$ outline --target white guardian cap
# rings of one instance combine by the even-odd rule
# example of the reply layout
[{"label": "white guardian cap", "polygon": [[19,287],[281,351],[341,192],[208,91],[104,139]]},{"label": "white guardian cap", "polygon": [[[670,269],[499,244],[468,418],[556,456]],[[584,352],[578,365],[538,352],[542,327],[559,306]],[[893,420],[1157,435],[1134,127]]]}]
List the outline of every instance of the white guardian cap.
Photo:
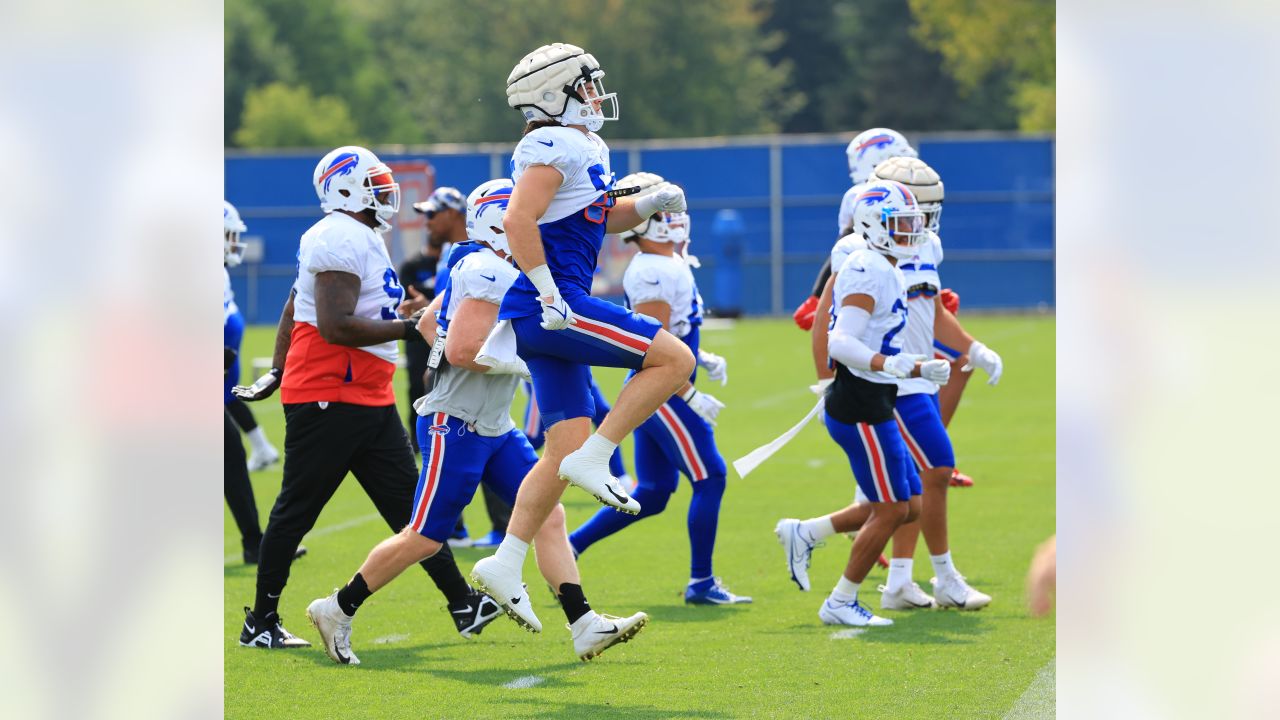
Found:
[{"label": "white guardian cap", "polygon": [[357,212],[373,208],[377,219],[379,233],[391,229],[390,221],[399,212],[400,188],[389,167],[380,161],[376,155],[367,149],[356,146],[343,146],[331,151],[320,160],[313,174],[313,182],[323,211],[329,213],[338,210]]},{"label": "white guardian cap", "polygon": [[928,237],[924,224],[924,215],[910,189],[901,183],[890,181],[878,181],[869,184],[855,199],[853,213],[854,231],[860,233],[866,240],[869,246],[884,254],[903,260],[912,258]]},{"label": "white guardian cap", "polygon": [[509,245],[505,235],[504,219],[514,185],[510,178],[500,178],[485,182],[473,190],[466,200],[466,222],[467,234],[470,239],[487,243],[493,249],[511,256]]},{"label": "white guardian cap", "polygon": [[911,147],[904,136],[896,131],[886,128],[872,128],[857,135],[849,144],[846,150],[851,180],[855,185],[867,182],[876,167],[885,160],[894,157],[918,157],[917,151]]},{"label": "white guardian cap", "polygon": [[[566,125],[583,125],[593,132],[599,130],[605,120],[618,120],[619,104],[615,93],[605,93],[601,80],[605,74],[593,56],[579,47],[564,43],[555,43],[541,47],[522,58],[509,75],[507,82],[508,105],[521,112],[527,122],[554,120]],[[607,103],[609,112],[604,112]]]},{"label": "white guardian cap", "polygon": [[940,216],[945,195],[944,186],[937,172],[918,158],[896,157],[885,161],[876,167],[870,181],[889,180],[901,183],[910,188],[925,215],[926,221],[926,228],[932,232],[937,233],[940,225]]},{"label": "white guardian cap", "polygon": [[240,235],[248,229],[235,208],[231,203],[224,200],[224,264],[228,267],[234,267],[242,263],[245,246],[240,240]]}]

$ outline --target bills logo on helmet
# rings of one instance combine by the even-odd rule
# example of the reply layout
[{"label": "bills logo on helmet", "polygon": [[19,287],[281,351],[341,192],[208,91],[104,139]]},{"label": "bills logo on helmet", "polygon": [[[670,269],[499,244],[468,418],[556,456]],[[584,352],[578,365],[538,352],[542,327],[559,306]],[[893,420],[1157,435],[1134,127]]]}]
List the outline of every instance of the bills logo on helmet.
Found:
[{"label": "bills logo on helmet", "polygon": [[874,147],[881,148],[888,146],[894,142],[894,138],[886,134],[881,134],[870,138],[857,146],[856,150],[860,159],[867,150]]},{"label": "bills logo on helmet", "polygon": [[875,187],[864,192],[857,197],[857,202],[868,205],[871,205],[886,199],[890,194],[888,190],[881,187]]},{"label": "bills logo on helmet", "polygon": [[508,206],[511,195],[509,188],[499,188],[497,193],[483,197],[475,201],[474,206],[477,208],[476,213],[476,219],[483,217],[486,211],[493,207],[499,207],[505,210]]},{"label": "bills logo on helmet", "polygon": [[336,157],[322,175],[320,179],[323,183],[324,191],[328,192],[331,179],[335,176],[340,175],[346,175],[352,172],[359,162],[359,156],[355,153],[343,153]]}]

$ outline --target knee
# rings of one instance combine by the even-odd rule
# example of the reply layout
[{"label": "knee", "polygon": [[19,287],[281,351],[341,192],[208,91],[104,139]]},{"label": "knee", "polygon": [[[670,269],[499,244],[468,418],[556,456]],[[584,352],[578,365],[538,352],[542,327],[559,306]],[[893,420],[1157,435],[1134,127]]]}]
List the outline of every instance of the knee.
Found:
[{"label": "knee", "polygon": [[563,535],[566,529],[566,519],[564,506],[558,503],[544,522],[541,532],[549,532],[554,534]]},{"label": "knee", "polygon": [[543,459],[558,462],[571,453],[581,447],[586,440],[590,433],[590,419],[585,417],[577,417],[558,422],[546,431]]},{"label": "knee", "polygon": [[924,472],[922,476],[922,484],[927,491],[945,493],[949,486],[952,473],[952,468],[949,467],[945,468],[932,468]]},{"label": "knee", "polygon": [[412,555],[416,561],[425,560],[435,555],[442,547],[441,543],[426,537],[407,526],[396,536],[396,543],[405,555]]},{"label": "knee", "polygon": [[882,523],[891,528],[895,529],[904,523],[909,522],[908,517],[910,513],[910,504],[906,502],[897,502],[893,503],[877,503],[867,524],[874,522]]},{"label": "knee", "polygon": [[688,346],[666,330],[661,330],[655,338],[651,345],[646,359],[645,366],[659,366],[669,371],[672,375],[685,379],[693,372],[696,362],[694,357]]},{"label": "knee", "polygon": [[904,519],[902,520],[902,524],[907,524],[913,522],[919,518],[920,510],[920,506],[918,502],[908,503],[907,510]]},{"label": "knee", "polygon": [[647,516],[659,514],[664,511],[672,494],[671,492],[651,488],[649,493],[640,493],[638,488],[637,495],[641,495],[644,499],[641,501],[643,514]]},{"label": "knee", "polygon": [[722,475],[713,475],[693,483],[693,491],[695,495],[706,498],[715,497],[720,497],[724,494],[726,487],[726,478]]}]

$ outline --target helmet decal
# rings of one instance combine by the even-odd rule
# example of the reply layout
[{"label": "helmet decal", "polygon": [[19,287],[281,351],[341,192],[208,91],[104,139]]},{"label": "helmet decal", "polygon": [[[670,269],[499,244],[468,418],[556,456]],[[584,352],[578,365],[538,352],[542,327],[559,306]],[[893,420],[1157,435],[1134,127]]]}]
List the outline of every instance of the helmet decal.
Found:
[{"label": "helmet decal", "polygon": [[877,147],[882,148],[894,142],[895,137],[885,134],[880,134],[868,139],[857,146],[855,149],[859,157],[863,156],[867,150],[873,147]]},{"label": "helmet decal", "polygon": [[337,175],[346,175],[353,171],[359,160],[357,153],[344,153],[335,158],[334,160],[322,175],[320,179],[324,184],[324,192],[328,191],[331,178]]}]

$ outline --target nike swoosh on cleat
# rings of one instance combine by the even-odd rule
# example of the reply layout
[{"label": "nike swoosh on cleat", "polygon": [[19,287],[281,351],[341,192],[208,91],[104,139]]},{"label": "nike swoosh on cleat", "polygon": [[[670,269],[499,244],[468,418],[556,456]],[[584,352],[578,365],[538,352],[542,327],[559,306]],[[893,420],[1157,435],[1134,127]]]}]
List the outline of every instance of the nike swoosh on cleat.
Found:
[{"label": "nike swoosh on cleat", "polygon": [[611,487],[606,486],[606,490],[620,503],[625,505],[629,499],[625,496],[621,496],[614,492]]},{"label": "nike swoosh on cleat", "polygon": [[517,597],[518,598],[512,598],[509,602],[513,605],[517,605],[520,601],[521,603],[521,598]]},{"label": "nike swoosh on cleat", "polygon": [[618,626],[614,623],[611,630],[605,630],[597,631],[598,634],[616,634],[619,630]]}]

